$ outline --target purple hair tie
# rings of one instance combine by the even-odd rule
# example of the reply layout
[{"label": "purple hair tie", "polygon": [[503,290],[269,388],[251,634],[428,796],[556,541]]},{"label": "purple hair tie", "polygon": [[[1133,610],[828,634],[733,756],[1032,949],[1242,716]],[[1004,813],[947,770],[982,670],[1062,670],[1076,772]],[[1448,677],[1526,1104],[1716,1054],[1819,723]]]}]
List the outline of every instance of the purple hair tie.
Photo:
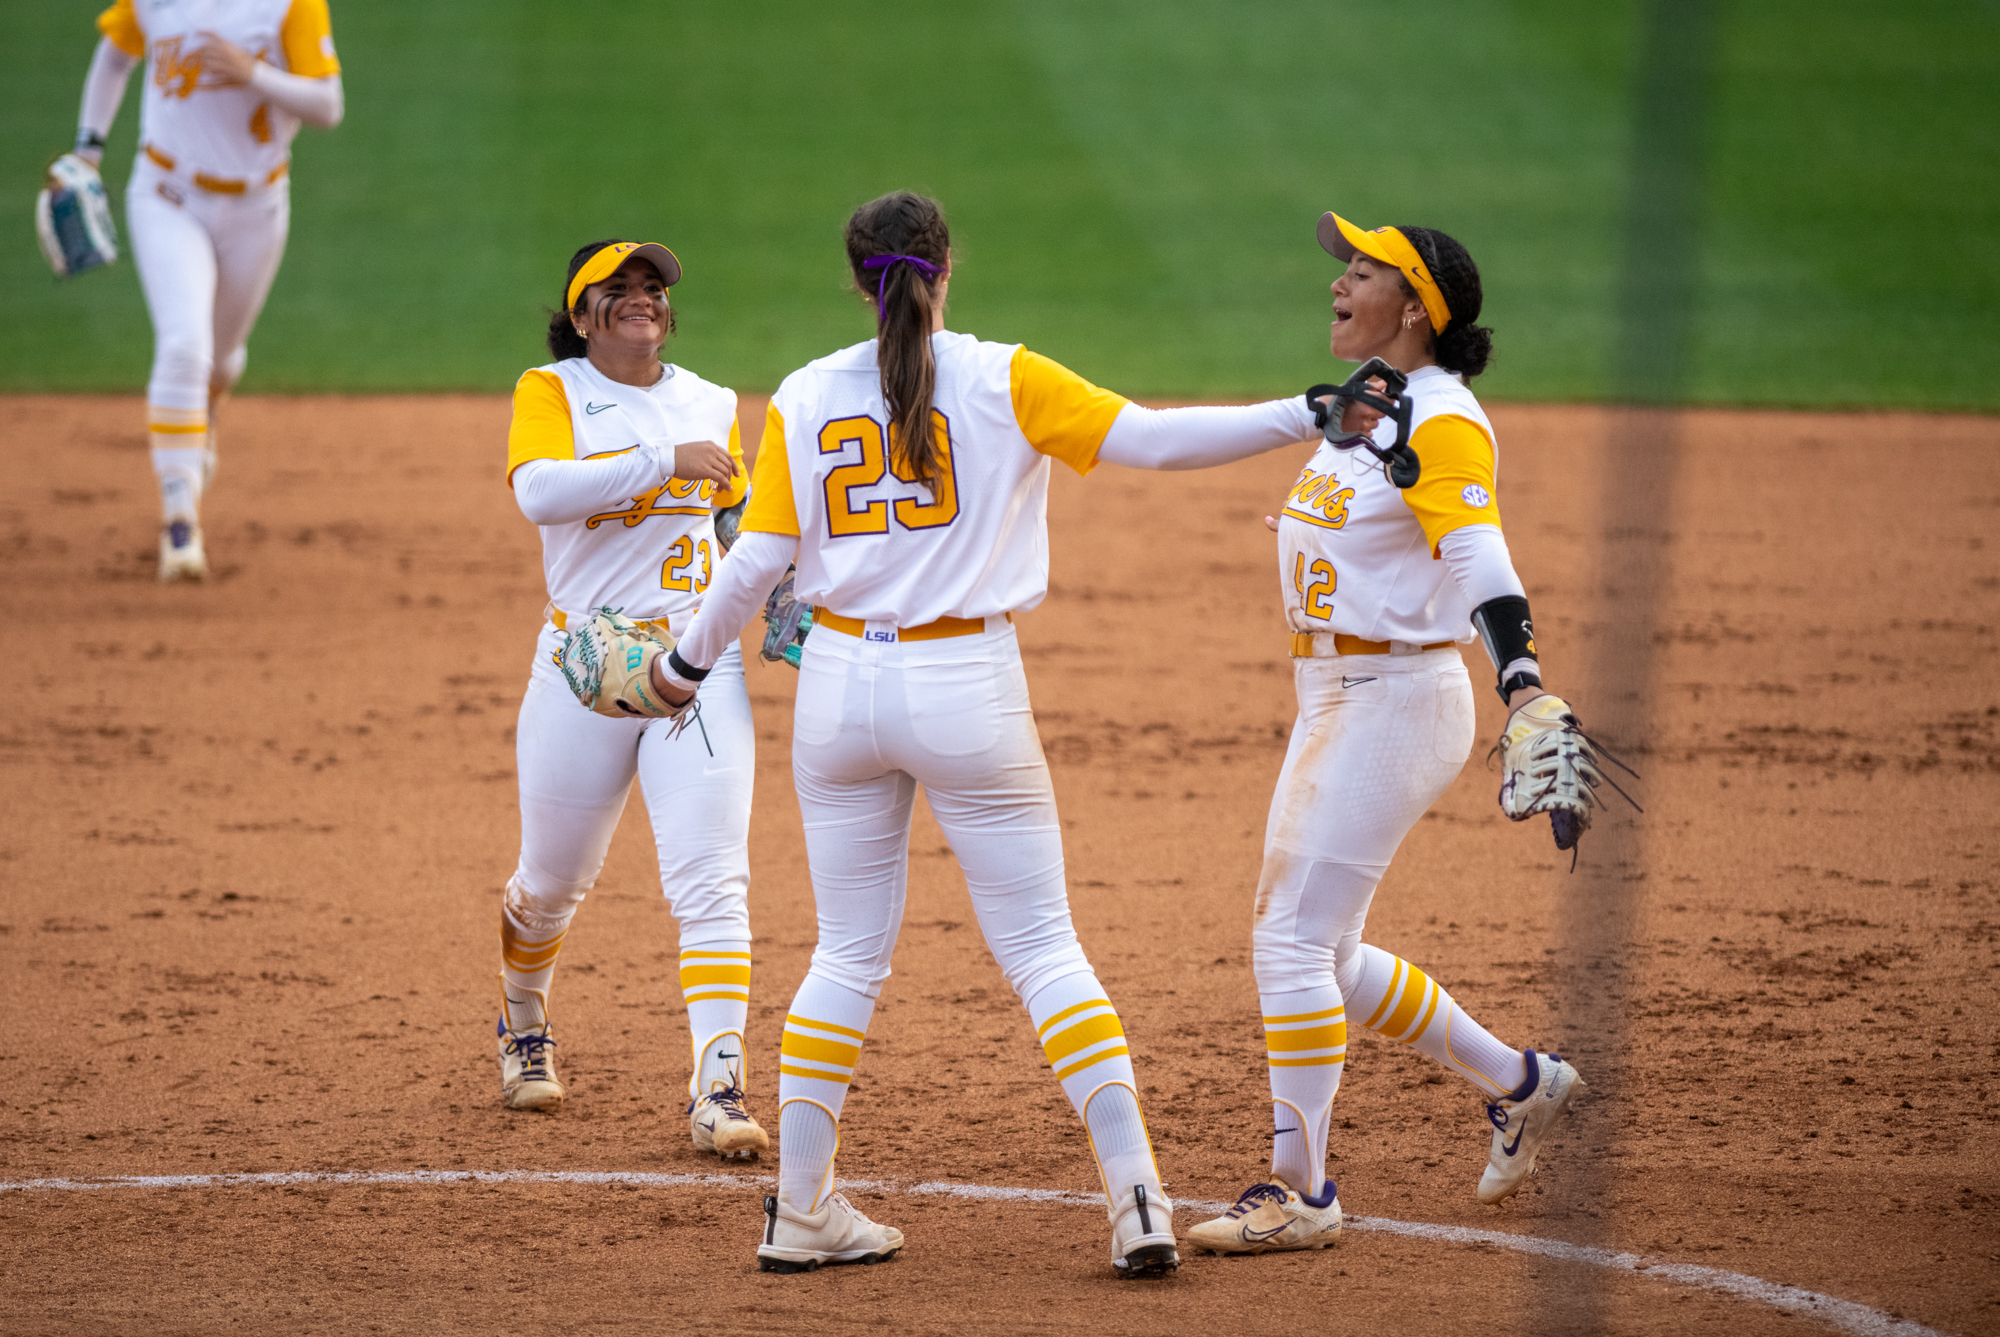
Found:
[{"label": "purple hair tie", "polygon": [[882,271],[878,283],[878,322],[882,319],[885,289],[889,268],[897,262],[906,262],[914,266],[928,279],[934,278],[942,271],[939,266],[919,257],[901,254],[890,254],[871,257],[862,262],[862,268]]}]

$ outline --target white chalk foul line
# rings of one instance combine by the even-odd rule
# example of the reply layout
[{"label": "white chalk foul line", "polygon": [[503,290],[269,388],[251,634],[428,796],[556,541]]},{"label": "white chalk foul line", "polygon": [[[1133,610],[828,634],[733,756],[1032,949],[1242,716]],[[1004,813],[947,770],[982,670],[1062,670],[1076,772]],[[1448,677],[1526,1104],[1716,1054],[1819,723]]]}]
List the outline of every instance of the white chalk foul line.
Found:
[{"label": "white chalk foul line", "polygon": [[[1808,1316],[1853,1337],[1943,1337],[1933,1329],[1836,1297],[1729,1271],[1530,1236],[1447,1225],[1348,1215],[1344,1227],[1448,1243],[1485,1245],[1717,1292]],[[684,1173],[567,1171],[416,1170],[412,1171],[317,1171],[31,1179],[0,1182],[0,1193],[252,1187],[327,1186],[561,1184],[670,1188],[689,1187],[736,1188],[773,1185],[773,1176]],[[967,1200],[1045,1203],[1102,1208],[1101,1194],[933,1181],[907,1185],[877,1180],[841,1180],[842,1189],[954,1197]],[[1181,1200],[1175,1205],[1216,1214],[1226,1209],[1227,1203]]]}]

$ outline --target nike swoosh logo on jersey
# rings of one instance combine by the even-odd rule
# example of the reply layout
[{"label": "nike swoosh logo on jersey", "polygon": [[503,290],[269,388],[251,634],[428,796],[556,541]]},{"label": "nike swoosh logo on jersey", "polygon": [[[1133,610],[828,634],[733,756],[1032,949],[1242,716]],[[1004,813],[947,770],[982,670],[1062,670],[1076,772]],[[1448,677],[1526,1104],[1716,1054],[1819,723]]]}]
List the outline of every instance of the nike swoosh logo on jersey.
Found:
[{"label": "nike swoosh logo on jersey", "polygon": [[1374,676],[1356,677],[1343,676],[1342,682],[1344,688],[1350,688],[1377,680]]},{"label": "nike swoosh logo on jersey", "polygon": [[594,415],[607,409],[615,407],[615,403],[600,405],[591,404],[587,402],[585,411],[587,415]]}]

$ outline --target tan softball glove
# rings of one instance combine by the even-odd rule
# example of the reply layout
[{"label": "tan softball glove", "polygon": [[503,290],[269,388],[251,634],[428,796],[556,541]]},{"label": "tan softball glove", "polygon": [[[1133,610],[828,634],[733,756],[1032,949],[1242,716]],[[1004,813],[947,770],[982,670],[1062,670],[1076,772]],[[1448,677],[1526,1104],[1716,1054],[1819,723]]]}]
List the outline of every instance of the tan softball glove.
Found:
[{"label": "tan softball glove", "polygon": [[611,608],[601,608],[586,623],[562,634],[562,644],[555,655],[555,662],[578,701],[597,713],[616,718],[678,718],[689,708],[668,706],[653,687],[650,673],[653,662],[675,645],[675,639],[656,626],[641,627]]},{"label": "tan softball glove", "polygon": [[1500,806],[1510,819],[1518,822],[1540,813],[1548,813],[1557,849],[1573,850],[1591,822],[1599,785],[1609,784],[1621,794],[1625,793],[1604,776],[1600,760],[1609,759],[1583,732],[1577,717],[1565,699],[1545,693],[1523,704],[1511,714],[1498,746],[1504,775],[1499,795]]}]

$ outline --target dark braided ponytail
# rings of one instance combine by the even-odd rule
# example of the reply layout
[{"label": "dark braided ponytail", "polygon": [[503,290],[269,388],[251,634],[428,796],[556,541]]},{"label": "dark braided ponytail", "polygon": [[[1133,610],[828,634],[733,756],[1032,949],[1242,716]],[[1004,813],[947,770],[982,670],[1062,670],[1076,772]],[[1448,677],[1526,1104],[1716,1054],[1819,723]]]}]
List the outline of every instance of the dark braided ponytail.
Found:
[{"label": "dark braided ponytail", "polygon": [[[1401,225],[1398,230],[1415,246],[1445,299],[1452,315],[1449,324],[1435,336],[1435,355],[1439,365],[1470,379],[1482,373],[1490,361],[1492,346],[1492,330],[1474,323],[1481,312],[1483,297],[1479,270],[1462,244],[1441,230]],[[1404,278],[1404,291],[1414,297],[1415,291]]]},{"label": "dark braided ponytail", "polygon": [[[943,470],[932,421],[936,371],[931,339],[939,279],[949,260],[950,236],[941,206],[931,198],[899,190],[860,206],[846,223],[845,244],[855,282],[863,292],[878,294],[878,362],[882,392],[890,417],[890,458],[895,474],[906,481],[922,483],[936,496]],[[921,265],[902,259],[868,266],[868,261],[891,257],[915,257]]]}]

